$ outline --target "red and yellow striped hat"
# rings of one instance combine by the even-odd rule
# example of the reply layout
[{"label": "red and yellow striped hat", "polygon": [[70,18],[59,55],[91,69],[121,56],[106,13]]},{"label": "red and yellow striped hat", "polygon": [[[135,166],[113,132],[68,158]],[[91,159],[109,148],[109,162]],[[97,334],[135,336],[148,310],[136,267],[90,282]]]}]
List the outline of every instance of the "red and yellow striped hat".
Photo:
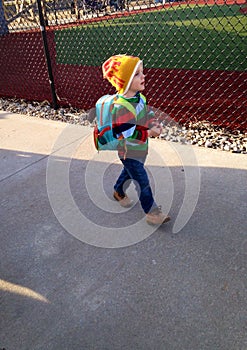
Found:
[{"label": "red and yellow striped hat", "polygon": [[111,57],[103,63],[102,67],[103,73],[103,77],[107,79],[116,89],[118,93],[124,95],[128,90],[130,86],[136,71],[138,67],[142,61],[137,57],[125,55],[116,55]]}]

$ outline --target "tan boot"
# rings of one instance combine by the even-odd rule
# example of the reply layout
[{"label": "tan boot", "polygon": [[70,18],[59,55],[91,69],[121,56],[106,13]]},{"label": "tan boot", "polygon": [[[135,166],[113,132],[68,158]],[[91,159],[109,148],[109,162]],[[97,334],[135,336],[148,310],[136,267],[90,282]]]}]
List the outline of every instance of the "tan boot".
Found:
[{"label": "tan boot", "polygon": [[133,204],[133,200],[132,200],[125,194],[126,195],[121,195],[117,192],[115,190],[113,195],[114,199],[118,201],[121,206],[127,208],[132,206]]},{"label": "tan boot", "polygon": [[170,217],[162,213],[161,208],[161,206],[159,206],[147,214],[146,215],[146,222],[151,225],[159,225],[167,222],[170,221]]}]

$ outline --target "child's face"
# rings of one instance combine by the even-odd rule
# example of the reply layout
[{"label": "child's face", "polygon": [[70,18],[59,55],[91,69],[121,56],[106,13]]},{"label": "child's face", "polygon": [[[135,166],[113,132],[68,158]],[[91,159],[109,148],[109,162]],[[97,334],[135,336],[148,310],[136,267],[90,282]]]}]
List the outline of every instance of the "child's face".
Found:
[{"label": "child's face", "polygon": [[145,76],[143,73],[143,64],[141,63],[138,68],[133,79],[129,89],[127,93],[126,94],[127,97],[131,97],[135,95],[138,91],[143,91],[145,88]]}]

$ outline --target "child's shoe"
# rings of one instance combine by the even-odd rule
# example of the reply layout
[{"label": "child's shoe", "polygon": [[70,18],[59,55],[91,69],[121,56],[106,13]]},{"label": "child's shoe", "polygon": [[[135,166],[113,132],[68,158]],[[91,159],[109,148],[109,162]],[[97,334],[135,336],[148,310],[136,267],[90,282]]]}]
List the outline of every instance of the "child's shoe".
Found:
[{"label": "child's shoe", "polygon": [[146,215],[146,222],[151,225],[157,225],[165,223],[169,221],[170,221],[170,217],[162,213],[161,206],[158,207],[154,209]]},{"label": "child's shoe", "polygon": [[130,199],[126,194],[124,195],[119,194],[118,192],[114,191],[113,198],[114,196],[114,199],[118,201],[121,206],[127,208],[132,206],[133,204],[133,200]]}]

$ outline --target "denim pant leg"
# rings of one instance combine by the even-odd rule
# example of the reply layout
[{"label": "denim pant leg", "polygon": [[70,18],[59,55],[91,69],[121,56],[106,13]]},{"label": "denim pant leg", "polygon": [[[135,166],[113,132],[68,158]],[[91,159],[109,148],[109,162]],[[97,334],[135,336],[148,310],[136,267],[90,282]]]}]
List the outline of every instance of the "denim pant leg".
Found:
[{"label": "denim pant leg", "polygon": [[127,182],[125,181],[131,180],[131,179],[128,172],[126,171],[125,167],[124,167],[121,172],[119,178],[117,180],[115,185],[114,186],[114,190],[118,192],[120,195],[124,195],[125,194],[124,185]]},{"label": "denim pant leg", "polygon": [[145,158],[139,159],[132,159],[126,158],[128,159],[121,159],[122,162],[124,166],[124,168],[129,175],[129,179],[130,178],[136,181],[139,185],[139,197],[141,205],[145,213],[149,212],[151,208],[157,207],[157,206],[153,198],[152,192],[149,181],[147,173],[144,167]]}]

